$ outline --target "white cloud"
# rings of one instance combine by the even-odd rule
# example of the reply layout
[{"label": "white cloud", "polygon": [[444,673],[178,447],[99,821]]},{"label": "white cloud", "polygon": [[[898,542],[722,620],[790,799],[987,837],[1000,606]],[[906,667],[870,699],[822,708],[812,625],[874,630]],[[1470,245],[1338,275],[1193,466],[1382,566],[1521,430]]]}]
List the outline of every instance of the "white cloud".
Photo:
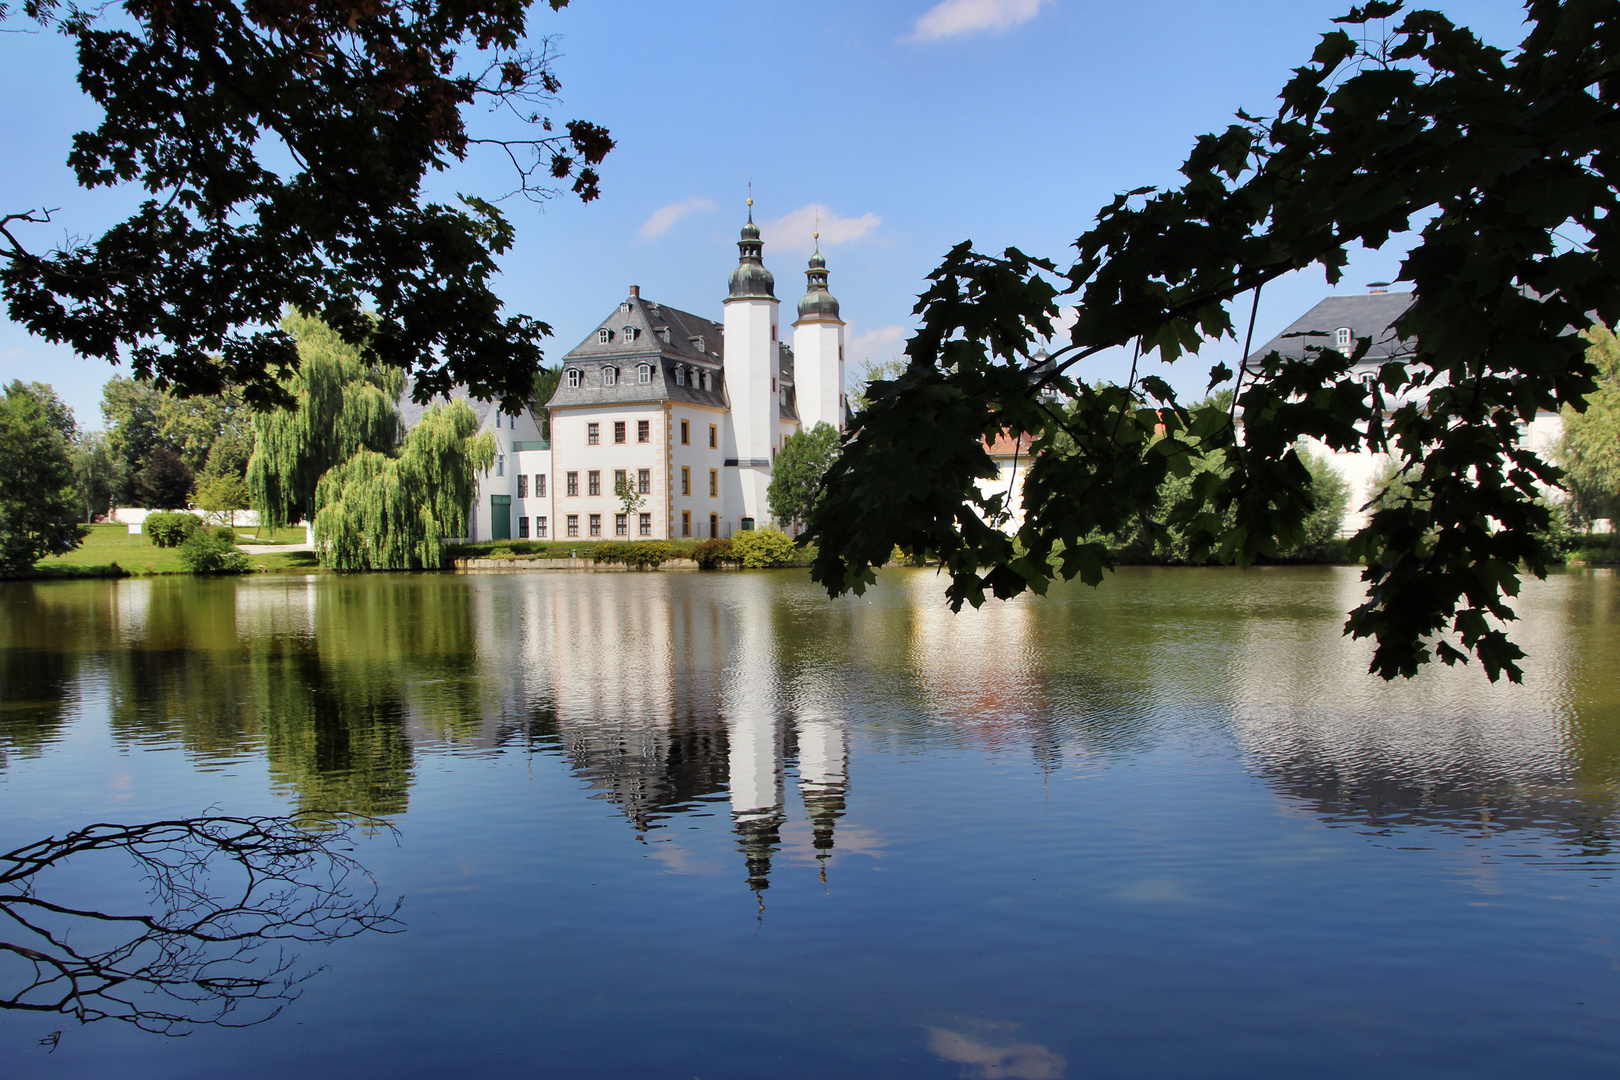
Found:
[{"label": "white cloud", "polygon": [[777,219],[760,224],[762,239],[773,249],[792,251],[809,251],[813,244],[812,233],[819,229],[821,247],[826,248],[835,247],[867,236],[879,228],[883,220],[877,214],[869,213],[856,217],[839,217],[824,205],[812,202]]},{"label": "white cloud", "polygon": [[655,211],[640,228],[639,233],[642,239],[647,240],[658,238],[666,233],[680,220],[689,214],[713,210],[715,206],[714,202],[708,199],[699,197],[669,204]]},{"label": "white cloud", "polygon": [[846,355],[857,364],[872,361],[884,361],[903,353],[904,343],[910,332],[906,327],[899,325],[889,325],[860,333],[849,340],[846,347]]},{"label": "white cloud", "polygon": [[1052,0],[943,0],[916,18],[912,32],[904,41],[933,41],[985,32],[998,34],[1035,18],[1043,6]]}]

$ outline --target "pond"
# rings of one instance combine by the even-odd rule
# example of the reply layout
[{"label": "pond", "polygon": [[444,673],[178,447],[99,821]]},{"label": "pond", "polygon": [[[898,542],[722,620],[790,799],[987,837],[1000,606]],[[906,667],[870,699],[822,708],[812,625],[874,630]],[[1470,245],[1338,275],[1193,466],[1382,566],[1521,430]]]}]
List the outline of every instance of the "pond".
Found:
[{"label": "pond", "polygon": [[[37,865],[0,864],[0,941],[35,950],[0,952],[0,1075],[40,1077],[850,1077],[1612,1077],[1620,1057],[1620,818],[1620,589],[1609,571],[1569,572],[1526,587],[1515,635],[1531,654],[1525,686],[1490,685],[1477,670],[1435,670],[1393,686],[1366,675],[1368,649],[1339,635],[1360,586],[1344,567],[1259,570],[1144,569],[952,616],[931,570],[888,570],[868,596],[830,601],[798,571],[335,576],[15,583],[0,587],[0,851],[57,839]],[[301,813],[320,842],[304,849],[257,818]],[[100,822],[159,830],[77,833]]]}]

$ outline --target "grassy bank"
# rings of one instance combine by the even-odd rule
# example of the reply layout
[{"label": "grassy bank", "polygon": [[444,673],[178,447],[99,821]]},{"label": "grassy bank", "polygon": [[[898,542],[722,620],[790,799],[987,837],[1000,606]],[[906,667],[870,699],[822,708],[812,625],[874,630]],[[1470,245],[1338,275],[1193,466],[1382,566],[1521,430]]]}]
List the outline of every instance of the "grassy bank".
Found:
[{"label": "grassy bank", "polygon": [[[95,577],[188,573],[175,548],[158,548],[143,534],[130,534],[125,525],[93,525],[81,546],[65,555],[48,557],[36,564],[34,576],[45,578]],[[318,562],[311,552],[289,552],[250,556],[250,564],[256,571],[305,571],[318,568]],[[302,543],[303,529],[287,529],[276,533],[276,542]],[[249,533],[238,533],[238,543],[264,543]]]}]

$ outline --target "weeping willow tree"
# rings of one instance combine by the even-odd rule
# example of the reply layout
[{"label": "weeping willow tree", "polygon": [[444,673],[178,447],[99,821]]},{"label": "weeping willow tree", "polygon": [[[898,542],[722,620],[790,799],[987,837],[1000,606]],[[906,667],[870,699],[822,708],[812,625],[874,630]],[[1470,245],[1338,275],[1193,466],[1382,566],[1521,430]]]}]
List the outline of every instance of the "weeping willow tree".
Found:
[{"label": "weeping willow tree", "polygon": [[256,413],[254,419],[255,447],[246,471],[250,502],[264,524],[272,528],[315,518],[317,488],[323,474],[363,451],[386,453],[398,446],[401,426],[395,406],[405,386],[402,372],[364,364],[359,349],[344,342],[334,330],[318,320],[290,313],[281,325],[297,342],[301,367],[283,382],[297,407]]},{"label": "weeping willow tree", "polygon": [[397,455],[362,449],[321,476],[316,488],[314,525],[316,549],[323,564],[341,570],[436,568],[441,565],[443,537],[466,535],[468,510],[477,494],[477,472],[490,469],[497,449],[492,434],[477,435],[478,417],[464,401],[431,407],[406,435]]}]

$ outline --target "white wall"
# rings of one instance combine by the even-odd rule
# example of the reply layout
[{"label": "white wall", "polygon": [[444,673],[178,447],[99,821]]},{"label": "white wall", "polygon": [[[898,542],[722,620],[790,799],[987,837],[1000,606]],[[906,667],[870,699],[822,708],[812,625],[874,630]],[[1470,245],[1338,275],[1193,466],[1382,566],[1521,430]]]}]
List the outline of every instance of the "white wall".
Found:
[{"label": "white wall", "polygon": [[[653,402],[625,405],[553,410],[551,420],[552,446],[552,536],[553,540],[667,539],[668,464],[664,404]],[[649,469],[650,491],[642,496],[644,504],[628,518],[628,535],[619,538],[614,531],[614,516],[622,510],[622,504],[614,495],[614,471],[623,469],[634,484],[641,469]],[[588,474],[593,470],[601,473],[600,495],[589,496]],[[626,443],[618,444],[612,440],[615,420],[626,423]],[[651,514],[651,537],[639,535],[639,513]],[[601,514],[603,531],[599,537],[590,536],[590,514]],[[579,496],[567,495],[567,473],[578,472]],[[579,515],[579,537],[567,536],[567,515]],[[649,442],[637,442],[637,421],[649,421]],[[600,444],[588,443],[588,424],[600,423]]]}]

